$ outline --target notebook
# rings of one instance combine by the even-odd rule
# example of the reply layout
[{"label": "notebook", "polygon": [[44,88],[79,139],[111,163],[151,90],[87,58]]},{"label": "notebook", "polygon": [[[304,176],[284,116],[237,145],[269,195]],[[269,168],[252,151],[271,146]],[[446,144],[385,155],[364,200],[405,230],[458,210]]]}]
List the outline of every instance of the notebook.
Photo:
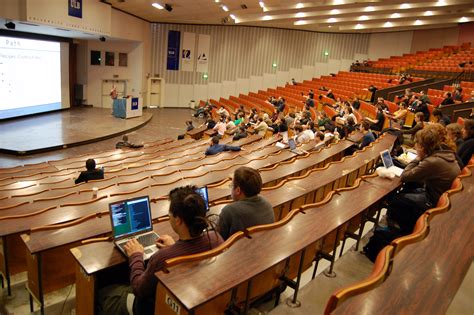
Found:
[{"label": "notebook", "polygon": [[391,156],[389,151],[387,150],[385,150],[380,153],[384,167],[390,171],[397,176],[400,177],[400,176],[404,170],[401,168],[394,166],[394,164]]},{"label": "notebook", "polygon": [[205,186],[196,189],[196,193],[198,193],[204,199],[206,208],[206,211],[209,211],[209,202],[208,191],[207,186]]},{"label": "notebook", "polygon": [[303,154],[306,153],[296,148],[296,144],[294,139],[293,138],[289,138],[288,140],[288,144],[291,152],[296,153],[294,154],[301,155]]},{"label": "notebook", "polygon": [[149,198],[148,196],[134,198],[120,201],[109,204],[109,211],[111,220],[114,243],[121,252],[127,256],[124,246],[129,240],[135,238],[144,248],[144,259],[147,259],[153,255],[158,249],[155,244],[156,239],[160,236],[153,231],[151,212]]}]

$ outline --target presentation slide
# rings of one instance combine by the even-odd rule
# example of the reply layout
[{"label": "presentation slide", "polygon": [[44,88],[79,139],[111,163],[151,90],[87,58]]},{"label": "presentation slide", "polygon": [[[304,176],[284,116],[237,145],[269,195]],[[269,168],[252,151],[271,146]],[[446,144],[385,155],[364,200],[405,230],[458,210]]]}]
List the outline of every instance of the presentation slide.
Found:
[{"label": "presentation slide", "polygon": [[[69,101],[67,101],[67,106],[63,106],[62,97],[62,65],[61,60],[64,60],[61,55],[62,51],[61,45],[67,45],[66,43],[10,37],[0,36],[0,119],[4,119],[37,113],[61,109],[62,107],[69,107]],[[68,52],[68,48],[64,51]]]}]

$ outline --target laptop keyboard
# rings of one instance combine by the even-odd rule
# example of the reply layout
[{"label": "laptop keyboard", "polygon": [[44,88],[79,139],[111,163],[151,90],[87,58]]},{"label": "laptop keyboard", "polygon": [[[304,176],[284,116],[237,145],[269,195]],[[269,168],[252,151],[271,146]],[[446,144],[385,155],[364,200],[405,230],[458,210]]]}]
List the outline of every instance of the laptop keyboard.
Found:
[{"label": "laptop keyboard", "polygon": [[139,235],[141,236],[137,237],[137,241],[144,247],[147,247],[155,244],[156,239],[158,238],[157,234],[153,233],[148,233],[150,234]]}]

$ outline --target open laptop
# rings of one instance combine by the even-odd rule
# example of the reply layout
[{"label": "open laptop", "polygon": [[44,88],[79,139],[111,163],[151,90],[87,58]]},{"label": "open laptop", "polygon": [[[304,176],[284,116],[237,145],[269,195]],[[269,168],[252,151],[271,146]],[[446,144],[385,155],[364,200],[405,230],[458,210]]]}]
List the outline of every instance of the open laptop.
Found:
[{"label": "open laptop", "polygon": [[305,154],[305,152],[296,148],[296,144],[294,139],[293,138],[289,138],[288,140],[288,144],[291,152],[296,154],[299,155]]},{"label": "open laptop", "polygon": [[209,211],[209,199],[207,186],[203,186],[196,189],[196,193],[198,193],[204,199],[206,208],[206,211]]},{"label": "open laptop", "polygon": [[397,176],[400,177],[400,176],[404,170],[401,168],[394,166],[394,164],[391,156],[389,150],[385,150],[380,153],[384,167],[390,171]]},{"label": "open laptop", "polygon": [[158,250],[155,244],[156,239],[159,237],[153,230],[149,196],[144,196],[120,201],[109,204],[109,210],[113,234],[114,242],[118,249],[127,256],[123,246],[131,239],[135,238],[143,246],[145,251],[144,255],[144,259],[148,259],[152,255]]}]

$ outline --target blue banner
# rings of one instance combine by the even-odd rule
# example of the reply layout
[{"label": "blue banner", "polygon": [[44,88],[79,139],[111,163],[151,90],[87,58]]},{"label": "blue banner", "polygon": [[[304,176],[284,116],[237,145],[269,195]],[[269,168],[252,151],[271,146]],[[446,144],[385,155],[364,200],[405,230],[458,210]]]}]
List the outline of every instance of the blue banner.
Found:
[{"label": "blue banner", "polygon": [[82,18],[82,0],[67,0],[68,2],[68,15],[71,16],[79,18]]},{"label": "blue banner", "polygon": [[131,110],[138,110],[139,106],[139,98],[132,98],[131,103]]},{"label": "blue banner", "polygon": [[179,70],[180,48],[180,32],[178,31],[169,31],[168,36],[168,42],[167,63],[167,69],[170,70]]}]

